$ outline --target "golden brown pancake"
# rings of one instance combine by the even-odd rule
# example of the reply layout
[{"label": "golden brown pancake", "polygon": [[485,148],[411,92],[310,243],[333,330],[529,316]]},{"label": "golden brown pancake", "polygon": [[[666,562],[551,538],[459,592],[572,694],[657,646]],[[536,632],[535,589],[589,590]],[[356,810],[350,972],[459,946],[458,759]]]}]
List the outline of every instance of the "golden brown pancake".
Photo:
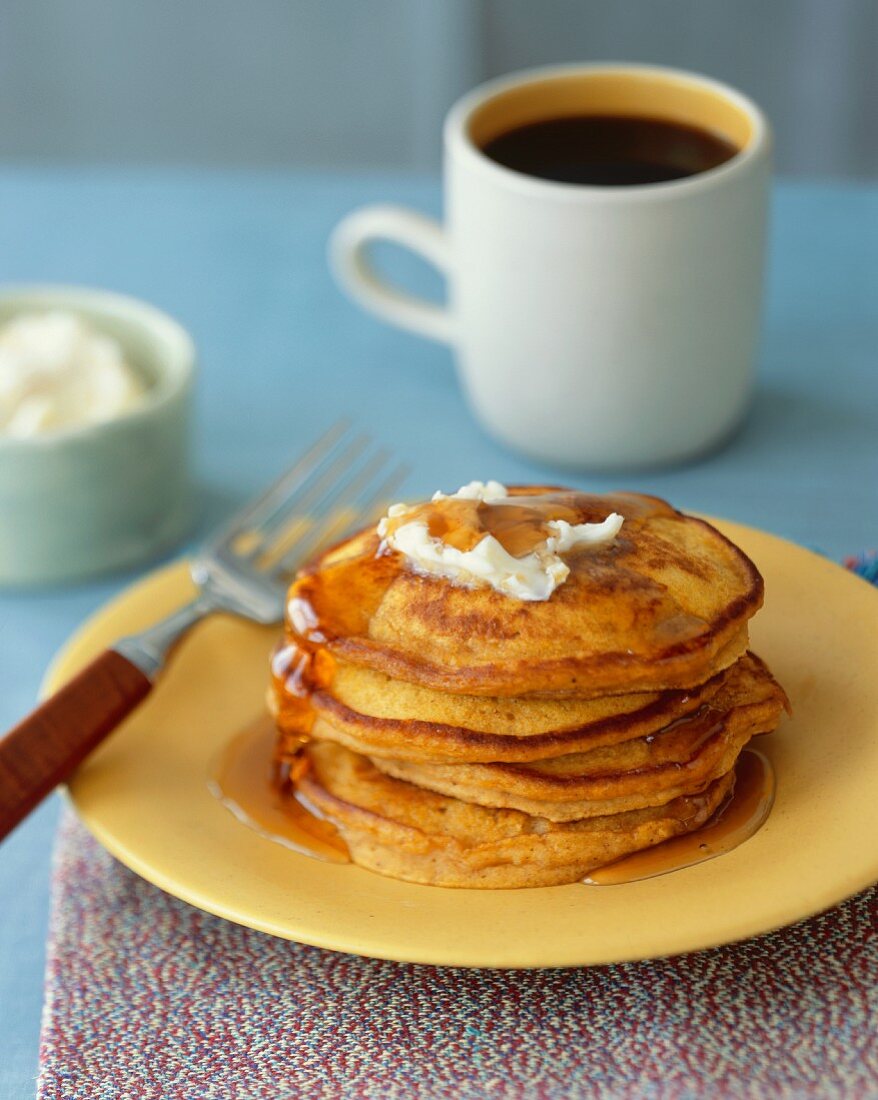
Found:
[{"label": "golden brown pancake", "polygon": [[592,869],[697,827],[708,819],[727,796],[735,779],[731,772],[716,780],[700,794],[676,799],[662,806],[559,824],[512,809],[487,808],[424,790],[379,772],[366,758],[330,742],[314,742],[305,749],[309,767],[298,785],[302,796],[320,813],[336,825],[356,864],[380,873],[413,882],[453,887],[504,888],[547,886],[579,881]]},{"label": "golden brown pancake", "polygon": [[[316,716],[312,736],[337,741],[363,754],[437,763],[537,760],[611,745],[654,733],[701,706],[718,691],[731,670],[724,670],[697,688],[586,699],[521,696],[493,698],[442,693],[339,661],[330,685],[310,696]],[[283,712],[284,690],[280,682],[277,710]]]},{"label": "golden brown pancake", "polygon": [[571,695],[581,698],[689,688],[703,683],[734,661],[746,645],[746,623],[762,603],[763,581],[751,561],[708,523],[679,513],[663,501],[635,494],[596,495],[534,487],[512,489],[513,500],[485,505],[473,500],[470,519],[477,537],[512,507],[533,522],[558,513],[572,522],[597,522],[616,510],[626,519],[614,542],[604,547],[575,550],[564,556],[571,574],[547,601],[518,601],[488,587],[468,588],[414,572],[395,551],[383,552],[375,530],[367,529],[322,556],[293,583],[288,604],[288,637],[325,648],[336,658],[439,691],[478,696]]},{"label": "golden brown pancake", "polygon": [[752,737],[774,729],[787,699],[762,662],[749,654],[734,667],[723,686],[703,707],[656,734],[608,747],[525,764],[439,764],[375,758],[372,762],[383,772],[421,787],[481,805],[513,808],[554,821],[568,821],[661,805],[678,797],[698,792],[733,767],[741,750]]}]

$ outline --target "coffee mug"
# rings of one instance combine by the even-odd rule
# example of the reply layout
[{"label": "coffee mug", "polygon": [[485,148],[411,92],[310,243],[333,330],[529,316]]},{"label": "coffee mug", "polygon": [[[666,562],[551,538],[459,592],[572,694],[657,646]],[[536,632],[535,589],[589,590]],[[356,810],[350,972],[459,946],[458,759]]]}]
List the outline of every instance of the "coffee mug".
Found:
[{"label": "coffee mug", "polygon": [[[330,243],[330,259],[340,283],[356,301],[392,323],[454,347],[462,386],[478,419],[493,437],[528,456],[557,465],[594,469],[634,467],[679,461],[711,448],[730,434],[742,419],[751,392],[762,299],[765,227],[770,167],[770,129],[760,110],[744,95],[712,79],[660,67],[598,64],[538,69],[491,82],[466,95],[449,112],[444,126],[446,226],[417,213],[393,206],[372,206],[353,212],[337,226]],[[729,159],[715,167],[671,181],[627,186],[598,186],[549,180],[502,165],[482,151],[494,139],[526,124],[585,115],[657,119],[720,135],[733,145]],[[446,306],[421,300],[385,282],[370,263],[369,245],[378,240],[392,241],[419,253],[444,273],[449,287]]]}]

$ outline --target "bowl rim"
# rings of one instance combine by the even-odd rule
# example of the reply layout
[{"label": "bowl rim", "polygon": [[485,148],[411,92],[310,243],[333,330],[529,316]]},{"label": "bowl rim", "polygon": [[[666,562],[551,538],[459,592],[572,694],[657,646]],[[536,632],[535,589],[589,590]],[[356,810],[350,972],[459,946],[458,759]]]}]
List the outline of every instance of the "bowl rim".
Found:
[{"label": "bowl rim", "polygon": [[157,337],[167,348],[167,359],[155,360],[156,379],[138,402],[129,409],[104,421],[62,428],[31,437],[21,438],[0,435],[0,455],[16,452],[23,453],[71,444],[76,445],[139,421],[154,417],[184,398],[192,388],[196,370],[196,346],[190,334],[179,321],[147,301],[125,294],[99,288],[69,284],[35,284],[11,284],[0,287],[0,307],[12,306],[21,312],[63,308],[72,312],[123,319]]}]

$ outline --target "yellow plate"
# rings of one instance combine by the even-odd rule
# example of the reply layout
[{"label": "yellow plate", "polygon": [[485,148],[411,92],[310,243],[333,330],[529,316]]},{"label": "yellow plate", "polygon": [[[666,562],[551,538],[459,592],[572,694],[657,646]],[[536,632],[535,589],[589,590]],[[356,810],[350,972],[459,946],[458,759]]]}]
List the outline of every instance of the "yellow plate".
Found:
[{"label": "yellow plate", "polygon": [[[454,890],[405,884],[347,865],[322,864],[264,839],[237,821],[207,789],[208,769],[218,750],[259,712],[266,688],[267,654],[276,632],[218,616],[200,625],[185,642],[152,697],[77,773],[69,789],[82,820],[112,854],[148,881],[200,908],[252,928],[319,947],[396,960],[459,966],[526,967],[602,964],[693,951],[763,933],[830,907],[878,878],[878,593],[860,579],[807,551],[755,530],[720,522],[721,528],[750,554],[766,578],[766,606],[753,623],[752,642],[790,694],[795,716],[760,745],[776,766],[779,792],[771,817],[758,834],[728,855],[663,877],[612,887],[571,886],[512,891]],[[148,577],[97,614],[69,643],[48,674],[47,689],[54,688],[103,647],[171,610],[193,594],[186,567],[180,563]]]}]

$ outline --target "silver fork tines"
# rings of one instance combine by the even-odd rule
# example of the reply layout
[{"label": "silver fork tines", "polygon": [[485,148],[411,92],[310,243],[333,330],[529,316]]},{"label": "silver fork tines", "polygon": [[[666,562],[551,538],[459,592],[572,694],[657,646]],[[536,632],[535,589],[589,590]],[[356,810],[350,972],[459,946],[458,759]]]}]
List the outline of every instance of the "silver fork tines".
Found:
[{"label": "silver fork tines", "polygon": [[244,508],[215,535],[207,540],[191,565],[192,577],[201,592],[192,603],[143,633],[120,641],[115,648],[153,679],[175,641],[199,619],[214,611],[225,611],[267,624],[282,619],[286,589],[292,573],[306,560],[356,527],[372,520],[387,505],[409,471],[400,465],[392,466],[387,451],[372,449],[368,437],[351,437],[349,423],[342,421],[332,427],[258,498]]},{"label": "silver fork tines", "polygon": [[[380,450],[347,479],[339,482],[313,514],[314,518],[324,521],[303,532],[293,545],[284,545],[282,556],[274,559],[281,575],[288,576],[305,560],[340,539],[358,523],[364,524],[373,519],[377,519],[376,512],[387,506],[391,497],[407,475],[408,469],[399,465],[387,474],[388,453]],[[382,479],[376,484],[376,479],[382,475]]]}]

